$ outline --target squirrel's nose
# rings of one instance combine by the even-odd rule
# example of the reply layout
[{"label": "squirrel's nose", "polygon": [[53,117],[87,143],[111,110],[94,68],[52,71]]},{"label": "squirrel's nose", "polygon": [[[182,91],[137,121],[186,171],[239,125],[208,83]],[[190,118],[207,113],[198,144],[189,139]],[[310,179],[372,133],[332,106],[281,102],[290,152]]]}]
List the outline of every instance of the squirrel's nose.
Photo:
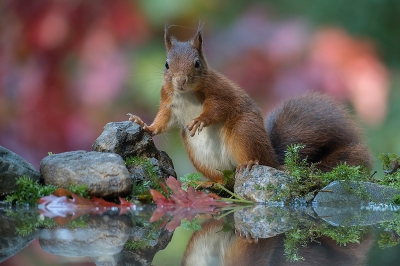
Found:
[{"label": "squirrel's nose", "polygon": [[176,84],[179,89],[183,90],[183,86],[184,86],[187,80],[187,77],[185,76],[179,76],[175,78],[175,80]]},{"label": "squirrel's nose", "polygon": [[177,83],[179,87],[183,86],[186,82],[186,77],[178,77],[176,80]]}]

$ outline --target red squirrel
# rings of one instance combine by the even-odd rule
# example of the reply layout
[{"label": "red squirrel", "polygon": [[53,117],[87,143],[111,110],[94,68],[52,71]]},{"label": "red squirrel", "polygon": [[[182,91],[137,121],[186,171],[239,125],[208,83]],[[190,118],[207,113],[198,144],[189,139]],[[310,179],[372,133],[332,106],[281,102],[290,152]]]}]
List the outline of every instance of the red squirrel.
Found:
[{"label": "red squirrel", "polygon": [[360,165],[371,166],[371,156],[362,141],[360,131],[345,109],[336,104],[326,96],[311,94],[287,101],[269,116],[266,127],[260,109],[244,90],[228,78],[209,67],[203,52],[202,24],[200,24],[196,34],[190,41],[182,42],[168,35],[168,28],[166,24],[164,38],[167,54],[161,90],[161,98],[159,110],[152,124],[148,126],[138,117],[131,114],[129,120],[137,122],[152,136],[163,133],[175,126],[180,127],[183,140],[190,159],[197,170],[210,180],[218,182],[223,182],[222,170],[235,170],[240,171],[258,164],[279,168],[283,163],[284,153],[288,144],[306,144],[301,153],[302,157],[306,155],[310,162],[321,162],[316,166],[323,170],[330,170],[340,162],[346,162],[351,165]]}]

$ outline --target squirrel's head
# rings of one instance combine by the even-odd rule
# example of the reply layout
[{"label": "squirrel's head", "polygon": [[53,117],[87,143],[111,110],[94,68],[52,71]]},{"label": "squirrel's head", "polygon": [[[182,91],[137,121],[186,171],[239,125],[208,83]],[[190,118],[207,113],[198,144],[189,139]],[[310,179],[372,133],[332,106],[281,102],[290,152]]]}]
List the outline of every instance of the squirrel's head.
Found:
[{"label": "squirrel's head", "polygon": [[197,32],[191,40],[184,42],[179,41],[169,35],[168,31],[170,27],[169,25],[165,25],[165,33],[164,37],[167,53],[167,57],[164,70],[164,81],[171,85],[175,91],[184,92],[195,91],[198,84],[200,84],[202,78],[206,75],[208,68],[207,63],[202,50],[202,32],[203,23],[200,22]]}]

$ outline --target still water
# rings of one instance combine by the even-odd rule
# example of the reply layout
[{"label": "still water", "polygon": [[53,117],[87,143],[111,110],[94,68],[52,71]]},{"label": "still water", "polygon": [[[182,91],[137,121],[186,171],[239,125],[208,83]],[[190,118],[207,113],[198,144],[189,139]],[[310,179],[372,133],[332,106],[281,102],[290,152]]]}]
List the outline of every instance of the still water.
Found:
[{"label": "still water", "polygon": [[36,207],[13,207],[0,203],[0,265],[45,265],[230,265],[400,265],[400,238],[400,207],[388,205],[334,206],[298,205],[287,206],[275,205],[238,206],[214,210],[212,213],[195,213],[187,209],[176,211],[154,221],[156,205],[137,205],[132,209],[122,213],[117,210],[110,210],[101,214],[78,212],[67,215],[63,214],[45,215]]}]

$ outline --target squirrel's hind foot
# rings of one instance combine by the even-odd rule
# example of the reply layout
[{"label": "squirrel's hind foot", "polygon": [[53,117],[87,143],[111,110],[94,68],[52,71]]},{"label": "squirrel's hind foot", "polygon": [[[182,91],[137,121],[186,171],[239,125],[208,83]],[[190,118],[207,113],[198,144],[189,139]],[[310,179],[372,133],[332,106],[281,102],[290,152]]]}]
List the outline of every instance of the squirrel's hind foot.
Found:
[{"label": "squirrel's hind foot", "polygon": [[251,170],[251,168],[255,165],[259,165],[259,161],[257,160],[250,160],[242,164],[237,166],[236,171],[236,173],[238,173],[242,172],[247,169],[250,170]]},{"label": "squirrel's hind foot", "polygon": [[245,232],[238,228],[235,228],[235,233],[236,237],[242,241],[252,244],[251,243],[257,244],[258,242],[258,238],[254,238],[249,234]]}]

